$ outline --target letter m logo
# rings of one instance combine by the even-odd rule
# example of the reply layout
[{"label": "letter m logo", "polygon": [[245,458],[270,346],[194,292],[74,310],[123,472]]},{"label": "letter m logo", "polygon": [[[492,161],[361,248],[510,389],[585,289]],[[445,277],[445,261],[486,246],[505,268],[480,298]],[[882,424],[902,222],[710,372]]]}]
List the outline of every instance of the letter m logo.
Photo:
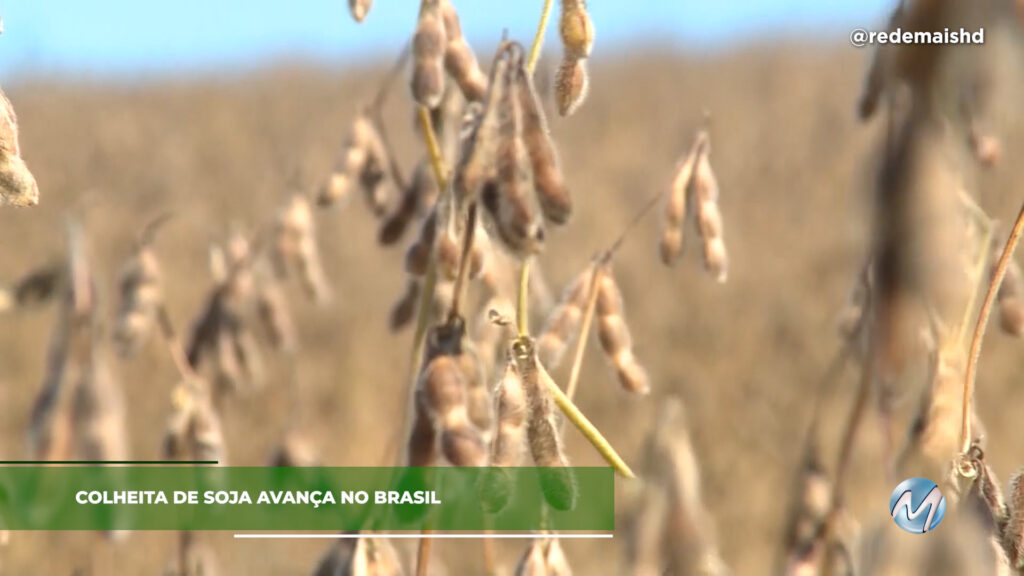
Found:
[{"label": "letter m logo", "polygon": [[918,533],[925,533],[934,528],[937,522],[933,522],[944,499],[938,486],[932,486],[925,497],[918,503],[917,507],[913,509],[914,494],[912,489],[905,490],[894,503],[891,510],[891,514],[895,522],[901,527],[908,531]]}]

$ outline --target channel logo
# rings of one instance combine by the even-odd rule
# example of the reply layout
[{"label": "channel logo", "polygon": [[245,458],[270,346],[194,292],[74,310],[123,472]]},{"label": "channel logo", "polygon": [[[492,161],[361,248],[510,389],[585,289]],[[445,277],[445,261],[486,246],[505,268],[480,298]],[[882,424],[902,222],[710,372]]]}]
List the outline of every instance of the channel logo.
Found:
[{"label": "channel logo", "polygon": [[900,483],[893,492],[890,499],[890,513],[897,526],[910,533],[921,534],[934,530],[943,519],[946,508],[946,501],[939,488],[934,482],[925,478],[910,478]]}]

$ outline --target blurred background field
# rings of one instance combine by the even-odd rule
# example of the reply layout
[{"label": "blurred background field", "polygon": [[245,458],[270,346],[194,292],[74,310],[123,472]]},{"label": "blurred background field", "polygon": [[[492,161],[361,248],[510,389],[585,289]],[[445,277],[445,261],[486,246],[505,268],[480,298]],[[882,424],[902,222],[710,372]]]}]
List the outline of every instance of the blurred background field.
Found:
[{"label": "blurred background field", "polygon": [[[708,108],[731,266],[728,284],[717,286],[700,269],[695,243],[672,270],[656,258],[658,216],[652,213],[630,237],[616,263],[638,356],[654,376],[652,396],[638,399],[621,392],[597,353],[588,355],[578,403],[630,462],[637,462],[659,401],[672,394],[683,399],[701,469],[705,502],[714,517],[724,557],[737,574],[769,574],[781,536],[788,491],[810,415],[814,387],[840,346],[834,322],[860,270],[867,247],[867,210],[879,124],[859,125],[853,111],[868,53],[848,47],[843,27],[831,39],[773,38],[739,42],[742,33],[720,37],[714,49],[635,45],[623,40],[601,45],[602,9],[596,1],[593,14],[598,31],[589,99],[575,116],[550,123],[579,207],[570,226],[553,232],[539,266],[555,291],[613,239],[652,192],[665,185]],[[55,57],[33,75],[31,63],[3,61],[16,79],[3,84],[18,112],[23,155],[39,181],[43,202],[33,210],[0,210],[0,281],[10,280],[64,251],[63,217],[75,213],[84,223],[108,318],[114,313],[116,273],[142,223],[168,209],[176,214],[156,244],[168,278],[169,310],[180,331],[187,329],[209,287],[206,246],[223,239],[231,225],[255,230],[292,191],[312,188],[329,172],[340,140],[360,105],[369,99],[411,25],[380,1],[382,11],[357,28],[337,4],[332,18],[345,53],[263,59],[261,52],[222,76],[215,65],[190,75],[188,57],[153,75],[137,64],[113,65],[113,75]],[[318,213],[319,238],[335,301],[323,310],[295,298],[301,349],[297,380],[310,410],[302,426],[330,466],[377,465],[403,415],[410,331],[390,334],[386,314],[405,286],[401,248],[381,249],[376,243],[376,223],[357,196],[347,206]],[[173,554],[172,534],[136,534],[122,546],[93,546],[97,539],[87,534],[14,534],[0,561],[9,574],[68,574],[91,556],[96,574],[155,574]],[[0,458],[22,458],[29,412],[41,381],[53,306],[0,317]],[[1024,343],[992,330],[980,368],[979,410],[990,434],[989,461],[1003,478],[1024,462],[1024,439],[1018,422],[1024,410]],[[152,341],[136,359],[115,364],[129,402],[132,457],[157,458],[175,370],[160,342]],[[235,465],[263,465],[286,425],[290,383],[283,365],[273,361],[266,388],[229,404],[225,419],[229,456]],[[1024,129],[1019,106],[996,106],[1003,115],[992,126],[1003,142],[1004,162],[969,185],[992,216],[1011,221],[1022,196]],[[211,534],[224,574],[307,574],[328,545],[322,542],[243,542]],[[854,460],[851,503],[866,524],[884,521],[893,479],[885,477],[880,458],[881,433],[871,418]],[[402,167],[409,170],[420,153],[404,76],[386,106],[385,115]],[[570,541],[564,546],[577,574],[606,574],[621,563],[621,541]],[[826,412],[826,458],[832,463],[836,433],[849,405],[855,380],[852,369],[832,385]],[[445,541],[437,546],[450,574],[477,574],[481,567],[477,544]],[[20,25],[32,30],[30,9],[12,2],[0,41],[0,56]],[[575,431],[566,434],[573,463],[596,466],[602,461]],[[501,29],[501,10],[494,8],[491,25],[464,18],[471,40]],[[514,35],[526,41],[535,19],[534,10],[514,9]],[[351,36],[375,37],[376,48],[365,57]],[[520,554],[521,544],[500,545],[506,567]],[[1012,102],[1020,80],[1009,77],[1004,103]],[[908,393],[899,406],[907,412],[917,404],[916,394]],[[538,74],[551,78],[554,60],[545,58]],[[47,29],[34,29],[37,46],[49,42]],[[619,484],[621,504],[629,488]]]}]

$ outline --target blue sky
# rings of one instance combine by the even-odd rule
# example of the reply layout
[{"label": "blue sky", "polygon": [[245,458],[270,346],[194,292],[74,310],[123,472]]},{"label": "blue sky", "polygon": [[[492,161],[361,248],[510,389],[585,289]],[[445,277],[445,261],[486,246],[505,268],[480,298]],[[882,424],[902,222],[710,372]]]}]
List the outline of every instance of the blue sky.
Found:
[{"label": "blue sky", "polygon": [[[5,31],[0,37],[0,75],[71,73],[87,76],[126,76],[253,68],[274,60],[301,58],[340,63],[373,55],[393,54],[414,27],[416,0],[376,0],[367,20],[359,26],[350,19],[345,0],[5,0],[0,5]],[[602,50],[637,43],[671,44],[684,50],[718,49],[741,43],[805,35],[808,40],[845,44],[850,27],[879,25],[893,0],[590,0],[589,8],[597,30],[596,56]],[[454,0],[471,42],[492,43],[506,27],[513,38],[531,38],[543,0]],[[556,38],[553,28],[547,38]]]}]

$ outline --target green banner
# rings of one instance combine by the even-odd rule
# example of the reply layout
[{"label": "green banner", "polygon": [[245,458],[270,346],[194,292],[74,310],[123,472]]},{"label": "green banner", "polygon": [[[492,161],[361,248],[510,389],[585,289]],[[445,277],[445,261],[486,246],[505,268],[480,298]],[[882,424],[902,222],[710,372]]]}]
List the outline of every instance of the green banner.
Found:
[{"label": "green banner", "polygon": [[185,530],[336,531],[477,530],[519,531],[544,529],[566,531],[609,531],[614,529],[614,481],[612,468],[295,468],[180,466],[0,466],[0,529],[23,530]]}]

